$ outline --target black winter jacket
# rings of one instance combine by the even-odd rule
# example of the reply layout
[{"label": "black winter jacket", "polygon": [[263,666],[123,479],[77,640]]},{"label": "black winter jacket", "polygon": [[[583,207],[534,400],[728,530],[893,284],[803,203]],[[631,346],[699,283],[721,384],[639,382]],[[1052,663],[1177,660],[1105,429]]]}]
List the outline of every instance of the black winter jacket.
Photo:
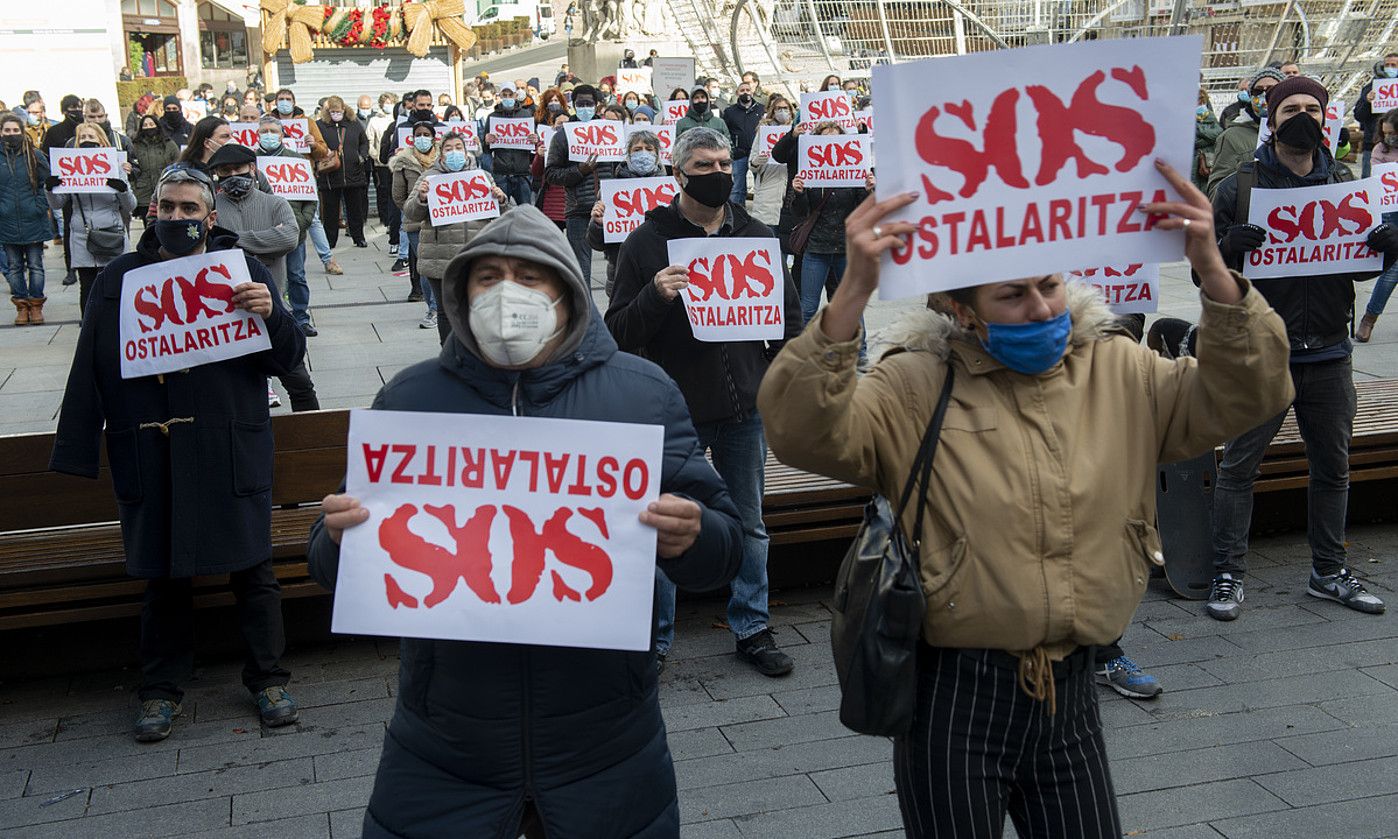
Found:
[{"label": "black winter jacket", "polygon": [[368,182],[366,163],[370,161],[370,151],[364,124],[347,116],[339,124],[325,119],[316,121],[329,151],[342,151],[341,168],[324,175],[318,176],[319,187],[327,188],[366,187]]},{"label": "black winter jacket", "polygon": [[[1355,299],[1354,282],[1375,279],[1373,274],[1346,274],[1253,280],[1253,284],[1285,321],[1292,353],[1306,354],[1343,344],[1348,348],[1350,311]],[[1305,177],[1297,176],[1278,161],[1270,143],[1258,148],[1254,161],[1240,165],[1240,172],[1252,168],[1256,173],[1256,188],[1283,189],[1330,184],[1354,179],[1346,164],[1336,162],[1326,148],[1317,149],[1314,169]],[[1215,227],[1221,242],[1229,227],[1248,221],[1238,217],[1238,176],[1237,172],[1221,181],[1213,199]],[[1245,254],[1234,254],[1224,250],[1223,255],[1229,267],[1244,273]]]},{"label": "black winter jacket", "polygon": [[[705,237],[705,232],[682,216],[678,197],[670,205],[659,207],[646,214],[646,220],[625,239],[618,256],[614,291],[605,321],[622,350],[638,353],[660,365],[678,384],[696,424],[743,420],[756,413],[756,395],[769,361],[786,341],[802,332],[799,293],[783,266],[785,334],[784,341],[702,342],[695,339],[680,298],[666,302],[656,289],[652,278],[669,264],[668,240]],[[744,208],[729,203],[733,225],[725,237],[775,237],[768,226],[750,217]]]},{"label": "black winter jacket", "polygon": [[[515,175],[529,177],[534,155],[533,152],[520,149],[504,148],[493,149],[482,140],[483,150],[491,152],[493,163],[492,173],[497,181],[503,177]],[[535,116],[529,109],[517,106],[513,109],[506,109],[499,104],[482,122],[484,129],[482,136],[489,131],[489,121],[490,117],[507,118],[522,118]]]},{"label": "black winter jacket", "polygon": [[[589,218],[592,208],[599,197],[598,180],[612,177],[617,163],[598,163],[591,173],[584,174],[580,169],[581,163],[568,160],[568,140],[566,131],[560,128],[554,134],[549,147],[544,178],[547,183],[565,187],[565,218]],[[569,122],[577,121],[574,117]]]},{"label": "black winter jacket", "polygon": [[868,195],[868,189],[856,187],[839,187],[835,188],[807,188],[798,193],[793,191],[791,203],[792,211],[799,225],[810,213],[819,211],[819,215],[812,230],[805,251],[818,254],[841,254],[845,252],[845,219]]},{"label": "black winter jacket", "polygon": [[759,122],[764,115],[764,108],[754,100],[750,106],[746,107],[736,103],[725,108],[722,113],[722,118],[729,130],[733,146],[733,159],[743,159],[750,156]]}]

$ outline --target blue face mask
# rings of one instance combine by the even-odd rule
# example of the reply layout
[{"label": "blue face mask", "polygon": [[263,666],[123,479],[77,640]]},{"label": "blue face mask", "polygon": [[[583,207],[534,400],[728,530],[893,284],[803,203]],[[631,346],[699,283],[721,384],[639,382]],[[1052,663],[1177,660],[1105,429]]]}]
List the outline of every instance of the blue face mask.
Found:
[{"label": "blue face mask", "polygon": [[592,120],[595,114],[595,107],[587,106],[579,106],[575,108],[575,114],[580,121],[588,121]]},{"label": "blue face mask", "polygon": [[289,115],[293,113],[295,107],[293,102],[289,100],[278,100],[276,103],[276,107],[278,112],[283,115]]},{"label": "blue face mask", "polygon": [[279,134],[269,133],[259,134],[259,144],[263,150],[274,151],[280,148],[282,144],[282,140]]},{"label": "blue face mask", "polygon": [[1244,103],[1248,103],[1251,99],[1249,92],[1245,91],[1238,91],[1237,98],[1240,102]]},{"label": "blue face mask", "polygon": [[456,150],[451,150],[444,153],[443,161],[446,168],[451,171],[460,171],[465,168],[466,162],[466,155],[464,151]]},{"label": "blue face mask", "polygon": [[501,106],[505,109],[509,110],[514,108],[516,104],[516,100],[513,98],[502,98],[500,101]]},{"label": "blue face mask", "polygon": [[1038,375],[1052,368],[1064,356],[1072,327],[1071,314],[1066,308],[1063,314],[1045,321],[1016,324],[986,323],[988,338],[982,341],[982,345],[990,355],[1010,369],[1026,375]]},{"label": "blue face mask", "polygon": [[649,172],[655,169],[657,161],[657,157],[654,153],[647,151],[642,150],[631,152],[628,156],[628,167],[633,172]]},{"label": "blue face mask", "polygon": [[419,152],[425,154],[432,150],[434,143],[434,138],[420,135],[413,138],[413,146]]},{"label": "blue face mask", "polygon": [[1384,73],[1387,78],[1398,78],[1398,67],[1384,67]]},{"label": "blue face mask", "polygon": [[1208,113],[1208,107],[1204,105],[1199,105],[1196,109],[1196,115],[1199,117],[1205,117]]}]

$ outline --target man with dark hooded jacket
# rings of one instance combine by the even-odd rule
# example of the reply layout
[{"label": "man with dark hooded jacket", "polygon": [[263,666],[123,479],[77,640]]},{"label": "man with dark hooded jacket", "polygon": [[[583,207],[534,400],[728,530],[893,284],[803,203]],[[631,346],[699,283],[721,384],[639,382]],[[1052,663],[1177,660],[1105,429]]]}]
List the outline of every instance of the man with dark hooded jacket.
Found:
[{"label": "man with dark hooded jacket", "polygon": [[[707,128],[695,128],[676,140],[673,150],[674,174],[683,192],[670,204],[647,212],[645,221],[629,234],[618,255],[614,292],[605,321],[622,350],[639,353],[659,364],[675,380],[688,405],[702,447],[710,452],[741,513],[744,532],[743,565],[732,585],[727,621],[735,637],[737,656],[768,676],[784,676],[794,668],[791,658],[779,650],[768,625],[767,533],[762,519],[766,450],[764,431],[756,405],[757,391],[769,361],[783,342],[742,341],[702,342],[694,337],[678,293],[687,285],[688,268],[669,264],[668,243],[672,239],[710,237],[773,237],[771,230],[728,199],[732,189],[732,160],[729,139]],[[657,653],[667,655],[673,635],[675,585],[684,583],[661,575],[656,580],[661,591]],[[798,292],[783,268],[785,339],[799,335],[802,325]]]},{"label": "man with dark hooded jacket", "polygon": [[[1349,487],[1349,448],[1356,405],[1348,324],[1355,297],[1353,282],[1373,279],[1375,273],[1257,279],[1253,284],[1284,320],[1291,348],[1290,369],[1296,393],[1292,406],[1306,449],[1309,468],[1307,532],[1312,554],[1312,569],[1307,593],[1363,612],[1381,613],[1385,606],[1348,570],[1344,534]],[[1267,119],[1274,132],[1269,141],[1258,148],[1253,159],[1221,182],[1213,198],[1215,229],[1220,232],[1219,247],[1229,268],[1244,272],[1247,253],[1263,244],[1269,232],[1247,222],[1252,189],[1293,189],[1352,181],[1354,175],[1321,144],[1328,92],[1315,80],[1297,75],[1279,82],[1267,92]],[[1254,484],[1264,452],[1285,419],[1285,411],[1227,444],[1218,471],[1213,514],[1214,579],[1206,612],[1218,620],[1232,620],[1240,615]],[[1398,231],[1381,223],[1368,234],[1368,247],[1384,253],[1389,264],[1398,253]]]},{"label": "man with dark hooded jacket", "polygon": [[[413,836],[516,839],[525,820],[548,836],[596,839],[675,839],[680,835],[676,783],[657,696],[657,674],[652,653],[515,644],[405,639],[401,643],[400,690],[364,821],[364,839]],[[618,350],[595,308],[566,239],[539,209],[528,205],[508,211],[483,229],[449,264],[443,284],[443,309],[453,329],[438,358],[408,367],[380,390],[375,409],[531,416],[664,425],[665,431],[659,498],[641,520],[658,529],[657,565],[689,588],[714,589],[731,580],[741,560],[741,531],[733,502],[700,449],[681,395],[662,369]],[[352,497],[336,494],[325,499],[326,516],[311,529],[310,571],[321,584],[333,588],[338,573],[340,533],[364,521],[364,511]],[[513,315],[507,303],[495,318],[485,317],[495,294],[549,297],[555,316],[541,319],[529,345],[540,347],[527,359],[502,338],[502,323]]]},{"label": "man with dark hooded jacket", "polygon": [[[544,179],[548,183],[565,187],[565,221],[567,237],[577,260],[584,279],[590,286],[592,254],[586,235],[592,209],[599,197],[599,179],[612,177],[615,164],[597,162],[595,155],[584,161],[569,160],[567,131],[560,129],[553,136],[548,151]],[[598,98],[596,90],[590,85],[582,84],[573,89],[574,116],[568,121],[588,122],[598,116]]]},{"label": "man with dark hooded jacket", "polygon": [[499,100],[494,109],[485,120],[487,129],[484,139],[483,149],[494,157],[492,175],[498,186],[520,206],[532,203],[532,191],[530,186],[533,151],[509,148],[491,148],[496,140],[495,134],[489,132],[489,118],[533,118],[533,112],[523,105],[512,84],[503,83],[499,90]]}]

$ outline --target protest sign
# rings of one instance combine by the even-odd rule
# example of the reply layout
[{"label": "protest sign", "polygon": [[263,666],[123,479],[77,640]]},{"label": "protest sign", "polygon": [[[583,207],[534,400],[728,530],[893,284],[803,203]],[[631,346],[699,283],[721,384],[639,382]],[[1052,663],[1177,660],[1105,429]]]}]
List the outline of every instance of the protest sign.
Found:
[{"label": "protest sign", "polygon": [[597,162],[622,162],[625,158],[624,135],[624,123],[612,120],[593,120],[585,122],[569,122],[564,124],[569,162],[585,162],[595,154]]},{"label": "protest sign", "polygon": [[65,148],[55,147],[50,150],[50,175],[60,178],[60,184],[52,190],[55,195],[83,193],[100,193],[111,194],[115,192],[106,182],[112,178],[127,180],[121,165],[125,158],[125,153],[113,148]]},{"label": "protest sign", "polygon": [[346,490],[370,512],[366,522],[344,532],[332,621],[333,632],[643,651],[650,649],[657,532],[639,522],[639,514],[659,496],[663,426],[524,417],[357,410],[351,412]]},{"label": "protest sign", "polygon": [[1341,144],[1344,121],[1345,103],[1339,99],[1328,102],[1325,115],[1323,145],[1334,154]]},{"label": "protest sign", "polygon": [[[494,185],[489,175],[482,170],[475,169],[459,172],[430,176],[428,180],[427,202],[430,220],[433,227],[480,219],[494,218],[500,215],[499,204],[493,192]],[[417,200],[413,195],[408,200]]]},{"label": "protest sign", "polygon": [[857,126],[863,127],[871,138],[874,134],[874,122],[872,109],[854,111],[854,115]]},{"label": "protest sign", "polygon": [[799,163],[796,177],[802,178],[805,187],[866,187],[870,172],[867,136],[846,134],[816,136],[808,133],[798,136]]},{"label": "protest sign", "polygon": [[549,151],[551,147],[553,137],[557,130],[555,127],[541,125],[537,127],[537,132],[543,145],[545,163],[547,163]]},{"label": "protest sign", "polygon": [[621,99],[627,92],[635,92],[643,98],[652,94],[652,67],[643,66],[634,68],[618,68],[616,72],[616,82],[614,87],[616,98]]},{"label": "protest sign", "polygon": [[1378,209],[1381,214],[1398,212],[1398,162],[1391,163],[1376,163],[1372,165],[1372,178],[1379,183]]},{"label": "protest sign", "polygon": [[1398,107],[1398,79],[1385,79],[1374,79],[1371,90],[1374,94],[1374,98],[1371,103],[1371,111],[1375,114],[1381,114]]},{"label": "protest sign", "polygon": [[694,337],[699,341],[714,342],[757,340],[780,340],[785,334],[785,293],[782,257],[778,240],[770,238],[686,238],[669,240],[668,245],[669,264],[688,267],[688,286],[680,292]]},{"label": "protest sign", "polygon": [[531,137],[535,135],[535,120],[530,117],[497,117],[491,116],[488,123],[488,132],[496,137],[491,148],[498,149],[515,149],[533,152],[535,147]]},{"label": "protest sign", "polygon": [[1376,179],[1286,189],[1252,189],[1247,222],[1269,231],[1263,246],[1247,252],[1243,273],[1248,279],[1287,278],[1342,273],[1379,273],[1382,269],[1383,256],[1366,245],[1367,236],[1380,222],[1378,208],[1382,188]]},{"label": "protest sign", "polygon": [[[890,218],[913,222],[917,229],[887,255],[880,281],[880,297],[894,298],[1115,262],[1164,263],[1183,258],[1183,231],[1156,230],[1157,218],[1137,211],[1143,202],[1179,200],[1153,164],[1160,158],[1182,174],[1190,171],[1197,79],[1182,69],[1198,67],[1203,44],[1198,36],[1118,39],[1038,46],[873,67],[874,111],[879,125],[879,197],[915,192],[916,201]],[[926,84],[930,73],[957,81],[951,88]]]},{"label": "protest sign", "polygon": [[1129,264],[1099,268],[1085,269],[1069,272],[1069,278],[1089,283],[1097,288],[1115,314],[1155,313],[1158,309],[1160,271],[1158,264]]},{"label": "protest sign", "polygon": [[[811,126],[821,122],[834,122],[847,132],[855,132],[858,128],[858,124],[849,94],[843,91],[830,91],[828,92],[802,93],[800,99],[801,121]],[[922,80],[916,89],[920,91],[927,89],[925,74]]]},{"label": "protest sign", "polygon": [[192,124],[196,123],[209,115],[209,110],[207,102],[200,100],[190,99],[188,100],[182,100],[180,104],[183,115],[188,122]]},{"label": "protest sign", "polygon": [[660,164],[665,165],[672,165],[672,157],[671,152],[673,143],[674,125],[660,125],[643,123],[625,124],[625,137],[628,144],[630,136],[638,131],[647,131],[657,135],[660,146],[659,152]]},{"label": "protest sign", "polygon": [[312,164],[308,159],[279,156],[258,156],[257,163],[259,169],[269,182],[273,193],[290,201],[312,201],[318,198],[315,176]]},{"label": "protest sign", "polygon": [[[791,131],[791,125],[769,125],[758,127],[758,134],[753,149],[754,154],[758,153],[765,154],[770,158],[775,145]],[[769,165],[785,165],[774,162],[769,159]]]},{"label": "protest sign", "polygon": [[694,57],[655,57],[653,61],[652,85],[657,97],[663,95],[667,96],[676,89],[692,90],[696,84],[695,61]]},{"label": "protest sign", "polygon": [[1257,144],[1258,149],[1269,140],[1273,131],[1268,123],[1265,119],[1259,125]]},{"label": "protest sign", "polygon": [[662,122],[668,125],[672,125],[676,123],[688,113],[690,102],[686,99],[679,100],[670,100],[665,102],[663,108],[663,117]]},{"label": "protest sign", "polygon": [[604,207],[603,224],[604,242],[610,244],[623,242],[629,234],[644,221],[645,213],[659,206],[670,204],[679,192],[678,184],[672,176],[661,177],[606,179],[599,181],[600,197]]},{"label": "protest sign", "polygon": [[[474,124],[459,120],[453,120],[448,122],[440,122],[433,125],[435,139],[440,142],[446,136],[453,133],[461,135],[467,150],[473,152],[478,152],[480,148],[479,140]],[[397,137],[400,148],[411,143],[412,126],[402,125],[397,128]]]},{"label": "protest sign", "polygon": [[258,123],[254,122],[233,122],[228,125],[232,133],[231,141],[248,148],[255,149],[259,148]]},{"label": "protest sign", "polygon": [[306,118],[280,119],[283,130],[284,142],[291,150],[301,154],[309,154],[311,150],[312,136],[309,126],[309,122]]},{"label": "protest sign", "polygon": [[271,345],[263,318],[233,305],[233,288],[251,281],[242,249],[234,248],[163,261],[128,270],[122,280],[119,319],[120,372],[123,379],[162,374],[230,359],[269,349]]}]

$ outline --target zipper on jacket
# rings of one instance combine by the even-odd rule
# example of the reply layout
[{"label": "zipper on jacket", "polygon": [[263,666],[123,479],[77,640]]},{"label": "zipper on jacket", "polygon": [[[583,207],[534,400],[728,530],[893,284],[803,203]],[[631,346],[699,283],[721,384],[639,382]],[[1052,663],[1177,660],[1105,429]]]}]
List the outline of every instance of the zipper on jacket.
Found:
[{"label": "zipper on jacket", "polygon": [[520,416],[519,405],[519,389],[520,379],[517,377],[512,388],[511,404],[512,416],[516,417]]}]

